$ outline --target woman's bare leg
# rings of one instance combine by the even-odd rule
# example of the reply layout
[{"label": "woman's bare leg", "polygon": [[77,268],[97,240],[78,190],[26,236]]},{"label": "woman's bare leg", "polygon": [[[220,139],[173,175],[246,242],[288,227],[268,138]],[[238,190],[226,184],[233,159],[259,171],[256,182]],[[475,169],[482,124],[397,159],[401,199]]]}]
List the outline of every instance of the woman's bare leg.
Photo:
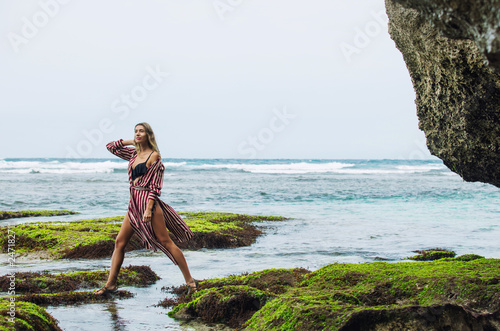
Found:
[{"label": "woman's bare leg", "polygon": [[192,286],[196,285],[191,275],[186,261],[184,256],[182,252],[175,244],[171,239],[165,224],[163,213],[159,205],[157,203],[155,209],[152,219],[152,224],[154,232],[157,238],[162,245],[172,254],[180,269],[185,279],[186,284]]},{"label": "woman's bare leg", "polygon": [[[110,270],[107,282],[105,286],[109,289],[112,289],[116,288],[116,283],[119,272],[124,259],[125,248],[134,233],[133,229],[130,223],[127,212],[124,218],[122,225],[118,234],[115,240],[115,246],[112,257]],[[95,292],[94,293],[99,295],[103,293],[102,289]]]}]

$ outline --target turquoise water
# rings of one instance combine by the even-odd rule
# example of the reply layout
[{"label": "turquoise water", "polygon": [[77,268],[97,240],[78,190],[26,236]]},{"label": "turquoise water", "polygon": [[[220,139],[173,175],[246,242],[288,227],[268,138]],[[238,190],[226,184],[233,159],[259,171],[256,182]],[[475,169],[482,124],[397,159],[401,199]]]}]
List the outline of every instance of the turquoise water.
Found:
[{"label": "turquoise water", "polygon": [[[305,267],[313,270],[334,262],[358,263],[384,260],[394,262],[413,254],[413,250],[439,247],[454,250],[459,254],[473,253],[500,259],[500,189],[487,184],[463,182],[459,176],[451,172],[438,160],[288,160],[164,159],[166,170],[161,198],[178,211],[217,211],[264,215],[281,215],[291,218],[286,222],[262,224],[265,233],[253,246],[227,250],[186,251],[185,255],[196,278],[218,277],[275,267]],[[79,215],[11,220],[9,224],[56,219],[81,219],[122,215],[126,212],[128,199],[127,162],[117,159],[94,159],[76,160],[54,159],[0,159],[0,210],[43,209],[67,209],[79,211]],[[170,329],[192,329],[169,318],[165,309],[152,306],[167,294],[160,291],[160,287],[182,284],[182,276],[163,254],[142,250],[126,254],[125,264],[150,265],[163,279],[148,288],[129,288],[137,297],[112,303],[48,308],[65,330],[88,330],[103,329],[128,330],[165,328]],[[47,262],[20,261],[15,265],[18,271],[50,270],[60,272],[109,268],[109,259]],[[0,274],[8,273],[5,257],[0,266]]]}]

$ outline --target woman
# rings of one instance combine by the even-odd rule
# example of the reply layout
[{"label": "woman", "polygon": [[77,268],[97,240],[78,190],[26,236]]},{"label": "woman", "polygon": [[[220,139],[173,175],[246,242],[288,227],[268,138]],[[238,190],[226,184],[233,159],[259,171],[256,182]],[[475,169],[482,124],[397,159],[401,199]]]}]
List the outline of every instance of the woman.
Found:
[{"label": "woman", "polygon": [[[98,296],[117,291],[117,277],[124,258],[125,248],[134,233],[139,237],[143,246],[155,250],[160,249],[178,266],[182,272],[188,287],[188,294],[198,290],[198,281],[192,278],[184,256],[181,251],[170,238],[167,228],[176,238],[180,242],[187,241],[192,237],[193,233],[181,217],[167,204],[159,199],[163,181],[164,168],[151,126],[147,123],[140,123],[135,126],[134,140],[120,140],[108,143],[106,147],[113,154],[129,162],[128,171],[130,186],[130,199],[127,213],[115,241],[115,247],[112,257],[110,271],[106,285],[94,293]],[[136,147],[124,147],[132,144]]]}]

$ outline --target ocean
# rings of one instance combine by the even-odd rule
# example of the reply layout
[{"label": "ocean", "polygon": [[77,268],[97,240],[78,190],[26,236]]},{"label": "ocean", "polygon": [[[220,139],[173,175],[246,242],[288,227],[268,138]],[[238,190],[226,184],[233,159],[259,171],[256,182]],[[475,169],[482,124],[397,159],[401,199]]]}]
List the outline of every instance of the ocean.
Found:
[{"label": "ocean", "polygon": [[[270,268],[304,267],[314,270],[331,263],[358,263],[378,261],[396,262],[413,255],[412,251],[438,247],[453,250],[458,254],[478,254],[490,258],[500,258],[500,189],[488,184],[466,182],[445,167],[440,160],[324,160],[302,159],[164,159],[165,175],[161,198],[176,210],[182,212],[210,211],[283,216],[290,218],[283,222],[263,222],[264,233],[253,246],[234,249],[206,249],[184,252],[193,275],[197,279],[220,277]],[[28,159],[0,158],[0,210],[70,209],[81,214],[44,218],[38,217],[0,221],[3,225],[37,221],[86,219],[122,215],[126,213],[129,194],[127,176],[127,162],[117,158],[103,159]],[[134,298],[103,304],[90,304],[47,308],[65,330],[199,330],[197,326],[173,320],[166,315],[168,310],[153,306],[169,294],[160,290],[162,286],[181,285],[183,281],[180,271],[160,252],[142,250],[126,253],[124,265],[149,265],[162,279],[152,286],[143,288],[124,288],[136,294]],[[60,272],[109,269],[110,258],[97,260],[17,261],[15,271],[43,271]],[[0,275],[11,272],[4,254],[0,266]]]}]

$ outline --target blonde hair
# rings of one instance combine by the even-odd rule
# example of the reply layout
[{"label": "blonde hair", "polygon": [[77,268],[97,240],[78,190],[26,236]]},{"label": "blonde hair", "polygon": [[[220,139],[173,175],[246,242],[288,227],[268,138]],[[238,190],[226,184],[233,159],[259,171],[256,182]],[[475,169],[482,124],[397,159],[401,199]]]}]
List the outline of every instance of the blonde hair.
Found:
[{"label": "blonde hair", "polygon": [[[143,126],[147,135],[149,147],[154,151],[158,153],[161,156],[156,142],[154,133],[151,127],[148,123],[144,122],[143,122],[136,124],[134,128],[135,128],[140,125]],[[137,153],[140,153],[140,144],[136,143],[134,139],[134,145],[136,149]]]}]

